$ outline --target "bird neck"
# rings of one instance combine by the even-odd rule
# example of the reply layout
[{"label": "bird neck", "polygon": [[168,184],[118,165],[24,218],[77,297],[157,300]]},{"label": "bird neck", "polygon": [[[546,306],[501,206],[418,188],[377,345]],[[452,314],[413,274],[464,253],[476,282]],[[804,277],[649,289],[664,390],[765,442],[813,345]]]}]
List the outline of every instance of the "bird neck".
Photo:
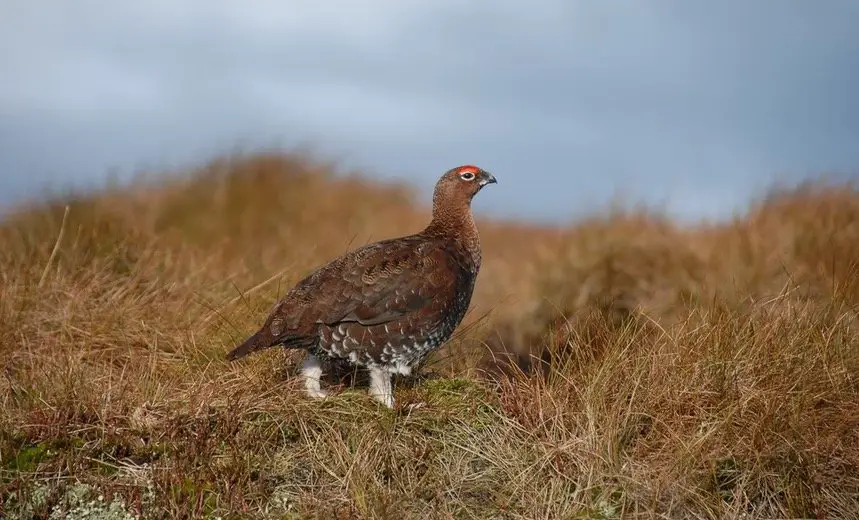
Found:
[{"label": "bird neck", "polygon": [[430,235],[448,238],[464,250],[475,267],[479,267],[481,260],[481,252],[479,235],[468,200],[455,205],[435,205],[433,209],[433,217],[425,232]]},{"label": "bird neck", "polygon": [[433,202],[432,217],[428,229],[443,232],[447,234],[454,232],[461,232],[476,229],[470,205],[470,199],[463,197],[448,197],[443,199],[436,197]]}]

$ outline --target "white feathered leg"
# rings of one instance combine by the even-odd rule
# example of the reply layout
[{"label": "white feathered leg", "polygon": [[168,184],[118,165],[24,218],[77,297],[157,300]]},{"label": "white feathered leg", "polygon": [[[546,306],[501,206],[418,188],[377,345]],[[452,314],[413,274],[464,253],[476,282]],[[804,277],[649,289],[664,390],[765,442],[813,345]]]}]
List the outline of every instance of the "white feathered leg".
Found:
[{"label": "white feathered leg", "polygon": [[320,360],[312,354],[308,354],[303,363],[301,371],[304,381],[305,389],[308,396],[312,398],[324,398],[328,396],[329,392],[321,388],[320,379],[323,373]]},{"label": "white feathered leg", "polygon": [[391,374],[385,370],[377,368],[370,368],[369,371],[370,378],[369,393],[377,400],[389,408],[393,408],[394,403],[392,387]]}]

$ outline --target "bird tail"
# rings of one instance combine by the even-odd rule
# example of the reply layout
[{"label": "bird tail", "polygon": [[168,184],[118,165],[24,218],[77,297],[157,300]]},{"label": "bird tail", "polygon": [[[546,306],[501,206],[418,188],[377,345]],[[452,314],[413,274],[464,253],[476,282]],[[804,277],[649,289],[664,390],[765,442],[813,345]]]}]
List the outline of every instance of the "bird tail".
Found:
[{"label": "bird tail", "polygon": [[241,344],[235,348],[226,355],[227,360],[231,361],[245,356],[253,352],[272,346],[271,340],[263,330],[257,332],[248,338]]},{"label": "bird tail", "polygon": [[283,335],[275,338],[269,331],[269,327],[264,327],[231,351],[226,355],[226,359],[230,361],[243,357],[256,351],[261,350],[277,345],[281,345],[286,348],[295,349],[304,349],[312,347],[315,341],[314,336],[302,335]]}]

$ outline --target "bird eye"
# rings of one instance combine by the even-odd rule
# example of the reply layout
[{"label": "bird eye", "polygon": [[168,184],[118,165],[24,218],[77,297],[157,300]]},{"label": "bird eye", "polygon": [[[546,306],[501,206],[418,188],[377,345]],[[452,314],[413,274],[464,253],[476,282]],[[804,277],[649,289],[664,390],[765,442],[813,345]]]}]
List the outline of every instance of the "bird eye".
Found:
[{"label": "bird eye", "polygon": [[460,174],[461,178],[464,180],[469,181],[474,179],[474,174],[470,172],[465,172]]}]

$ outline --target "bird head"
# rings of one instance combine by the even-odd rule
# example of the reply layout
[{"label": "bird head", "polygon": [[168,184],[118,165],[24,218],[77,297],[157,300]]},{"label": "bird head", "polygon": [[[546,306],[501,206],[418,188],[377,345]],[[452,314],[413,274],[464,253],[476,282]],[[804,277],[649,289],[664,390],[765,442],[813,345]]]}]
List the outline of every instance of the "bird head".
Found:
[{"label": "bird head", "polygon": [[436,184],[433,197],[433,219],[437,226],[450,226],[457,222],[471,222],[470,211],[470,204],[473,197],[483,188],[489,184],[497,183],[496,178],[491,174],[476,166],[470,165],[464,165],[449,170],[443,174]]},{"label": "bird head", "polygon": [[491,174],[476,166],[470,165],[464,165],[449,170],[441,177],[437,183],[435,191],[435,196],[442,196],[447,199],[454,200],[460,200],[464,199],[468,201],[484,187],[489,184],[497,183],[496,178]]}]

